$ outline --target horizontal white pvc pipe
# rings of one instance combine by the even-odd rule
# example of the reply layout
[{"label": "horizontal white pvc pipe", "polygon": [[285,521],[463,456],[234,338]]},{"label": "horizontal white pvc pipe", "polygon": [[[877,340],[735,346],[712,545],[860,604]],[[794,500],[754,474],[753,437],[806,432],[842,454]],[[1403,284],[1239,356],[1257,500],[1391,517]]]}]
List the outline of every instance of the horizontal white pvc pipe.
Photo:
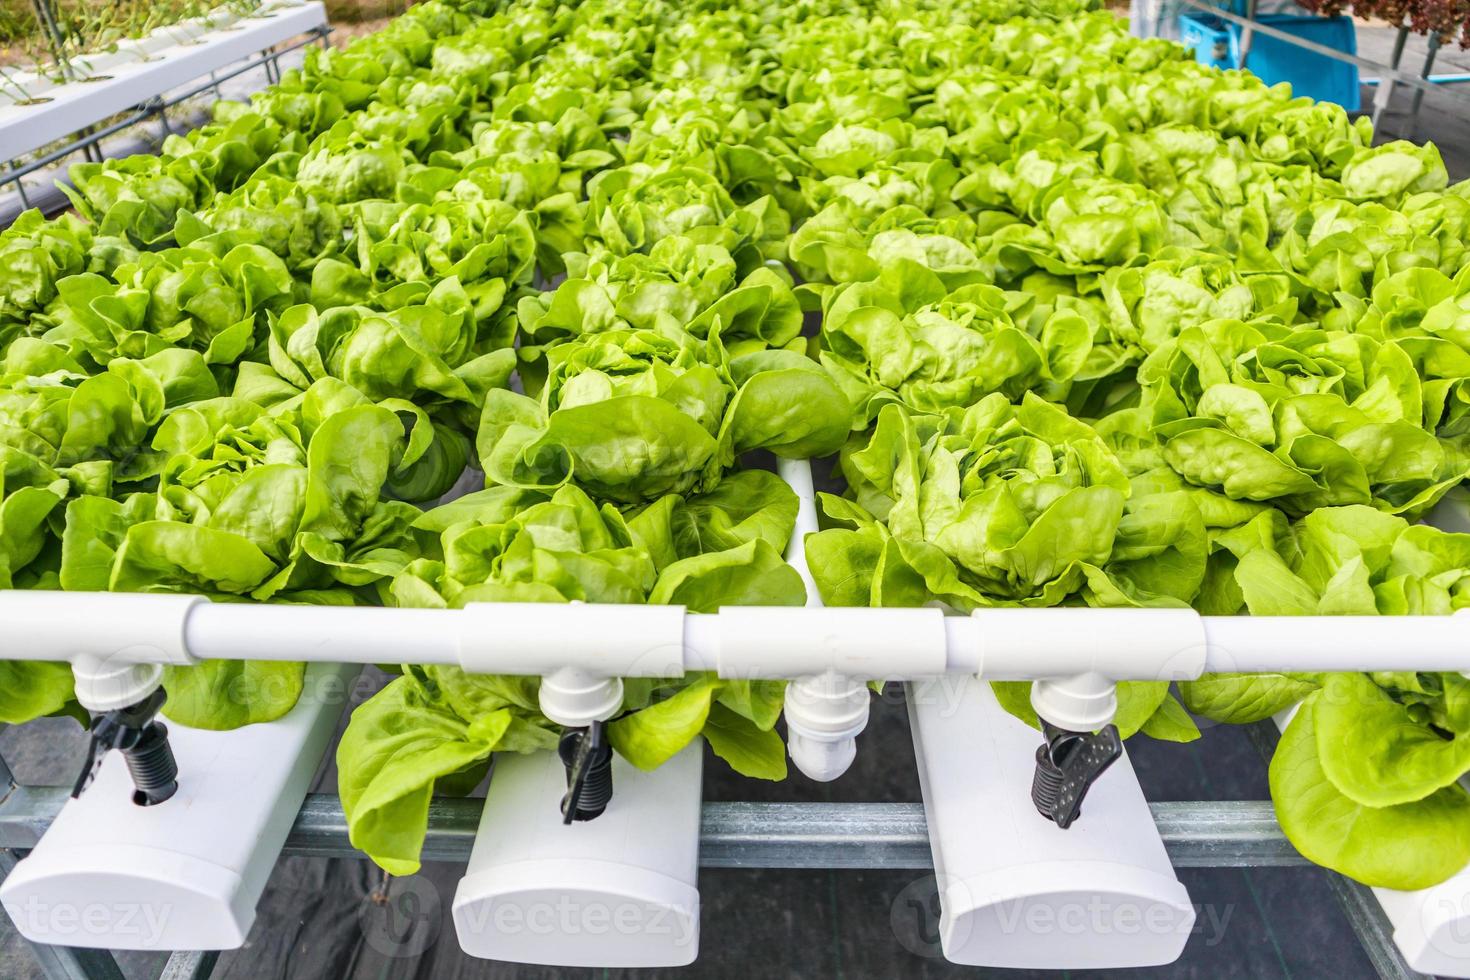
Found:
[{"label": "horizontal white pvc pipe", "polygon": [[1187,680],[1200,676],[1208,659],[1206,638],[1199,615],[1189,608],[1003,608],[977,609],[970,618],[976,622],[980,649],[979,674],[994,680],[1022,680],[1095,673],[1111,679]]},{"label": "horizontal white pvc pipe", "polygon": [[459,664],[472,673],[546,674],[568,666],[601,676],[638,677],[679,677],[684,671],[684,607],[575,603],[567,605],[536,603],[472,604],[459,613]]},{"label": "horizontal white pvc pipe", "polygon": [[362,607],[265,605],[215,603],[194,607],[186,624],[185,634],[188,650],[200,659],[223,659],[362,663],[459,665],[461,659],[459,629],[464,615],[438,610]]},{"label": "horizontal white pvc pipe", "polygon": [[830,669],[855,677],[918,679],[942,673],[980,674],[989,679],[1044,679],[1095,671],[1117,680],[1187,678],[1199,673],[1348,670],[1470,670],[1470,609],[1448,616],[1321,617],[1200,617],[1186,610],[1011,609],[981,611],[973,617],[942,616],[934,609],[735,607],[713,614],[689,614],[679,607],[528,604],[483,604],[455,610],[214,603],[196,596],[0,590],[0,659],[71,661],[83,656],[166,664],[199,659],[241,659],[325,662],[454,664],[479,672],[545,674],[570,665],[612,676],[675,676],[682,670],[716,670],[727,677],[787,679]]},{"label": "horizontal white pvc pipe", "polygon": [[1373,670],[1461,671],[1470,669],[1470,609],[1447,616],[1242,617],[1202,617],[1207,646],[1207,673]]}]

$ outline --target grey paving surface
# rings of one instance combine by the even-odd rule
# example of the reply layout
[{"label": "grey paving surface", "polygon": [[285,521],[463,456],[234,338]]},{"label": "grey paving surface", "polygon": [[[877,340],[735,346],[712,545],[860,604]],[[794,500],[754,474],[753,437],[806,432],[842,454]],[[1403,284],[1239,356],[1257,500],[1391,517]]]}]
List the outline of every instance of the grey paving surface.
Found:
[{"label": "grey paving surface", "polygon": [[[1396,85],[1389,112],[1381,122],[1378,135],[1379,140],[1402,138],[1419,142],[1432,141],[1439,145],[1453,180],[1470,178],[1470,83],[1441,84],[1436,91],[1424,94],[1416,122],[1410,117],[1414,90]],[[1387,26],[1372,26],[1359,23],[1357,32],[1358,52],[1361,57],[1384,63],[1390,62],[1397,31]],[[1432,74],[1470,73],[1470,53],[1452,44],[1437,49],[1432,69]],[[1399,67],[1402,71],[1422,74],[1429,47],[1423,36],[1409,35]],[[1365,84],[1360,104],[1366,109],[1372,105],[1373,89]],[[1368,78],[1372,74],[1370,69],[1360,69],[1361,77]]]}]

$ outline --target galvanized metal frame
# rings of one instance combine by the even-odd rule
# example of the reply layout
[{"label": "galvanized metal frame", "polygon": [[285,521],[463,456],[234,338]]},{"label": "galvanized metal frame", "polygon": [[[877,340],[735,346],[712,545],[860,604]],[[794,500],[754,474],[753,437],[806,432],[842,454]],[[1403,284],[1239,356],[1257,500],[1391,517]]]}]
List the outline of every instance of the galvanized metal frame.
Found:
[{"label": "galvanized metal frame", "polygon": [[59,147],[23,164],[13,164],[0,172],[0,189],[13,182],[25,208],[32,206],[22,179],[79,152],[86,154],[89,160],[102,160],[100,141],[128,129],[157,119],[163,139],[172,133],[166,111],[210,90],[217,92],[220,83],[262,67],[271,83],[277,82],[281,78],[279,57],[316,43],[326,48],[332,28],[326,25],[305,31],[300,38],[265,49],[256,57],[242,61],[229,68],[210,72],[207,80],[166,98],[159,96],[138,105],[130,114],[105,126],[93,126],[81,131],[76,138]]},{"label": "galvanized metal frame", "polygon": [[[921,803],[787,803],[715,802],[704,804],[700,840],[700,864],[706,868],[861,869],[924,870],[933,868],[926,819]],[[1175,867],[1265,867],[1310,866],[1282,833],[1269,801],[1217,802],[1152,802],[1149,808]],[[66,788],[17,785],[0,755],[0,880],[34,846],[69,797]],[[1387,980],[1416,980],[1422,976],[1408,967],[1392,942],[1392,930],[1370,890],[1336,874],[1322,870],[1379,976]],[[283,851],[290,856],[361,857],[348,840],[346,819],[338,796],[320,793],[306,798]],[[464,862],[468,859],[481,814],[482,800],[444,798],[432,801],[423,855],[426,861]],[[47,980],[124,980],[109,951],[30,945]],[[159,980],[207,980],[217,962],[218,952],[180,951],[172,954]],[[1252,737],[1268,756],[1274,746],[1275,732],[1267,726],[1253,726]]]}]

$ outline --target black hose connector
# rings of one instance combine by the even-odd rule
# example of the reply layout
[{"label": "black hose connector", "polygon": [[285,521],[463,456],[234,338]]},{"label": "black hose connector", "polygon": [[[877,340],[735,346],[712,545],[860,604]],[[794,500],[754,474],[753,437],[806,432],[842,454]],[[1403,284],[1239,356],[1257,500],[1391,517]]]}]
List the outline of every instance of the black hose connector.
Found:
[{"label": "black hose connector", "polygon": [[123,708],[105,712],[93,718],[86,762],[73,790],[72,797],[79,797],[94,780],[108,751],[116,750],[122,753],[135,787],[133,802],[141,806],[153,806],[171,799],[178,790],[178,766],[169,743],[167,728],[155,719],[166,699],[165,693],[160,688],[141,701]]},{"label": "black hose connector", "polygon": [[1060,729],[1043,720],[1042,725],[1045,742],[1038,748],[1031,792],[1032,801],[1040,814],[1065,830],[1079,817],[1083,800],[1092,785],[1122,754],[1122,741],[1116,726],[1111,724],[1096,732],[1076,732]]},{"label": "black hose connector", "polygon": [[558,746],[558,753],[567,773],[567,792],[563,798],[561,806],[564,824],[592,820],[601,815],[610,803],[613,795],[612,749],[605,737],[603,722],[595,722],[587,728],[570,728],[564,731]]},{"label": "black hose connector", "polygon": [[1061,769],[1056,765],[1051,756],[1051,747],[1049,743],[1044,743],[1037,748],[1031,791],[1031,800],[1041,814],[1051,820],[1061,796],[1065,777]]},{"label": "black hose connector", "polygon": [[174,796],[178,788],[178,766],[170,745],[166,727],[155,720],[144,731],[136,746],[121,750],[135,786],[133,801],[138,806],[152,806],[166,801]]}]

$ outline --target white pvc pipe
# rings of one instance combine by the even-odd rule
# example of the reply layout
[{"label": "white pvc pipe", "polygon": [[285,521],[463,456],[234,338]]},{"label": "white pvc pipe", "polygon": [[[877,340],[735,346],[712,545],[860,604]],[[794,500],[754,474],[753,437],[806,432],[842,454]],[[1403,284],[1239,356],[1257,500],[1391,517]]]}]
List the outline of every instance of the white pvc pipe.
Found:
[{"label": "white pvc pipe", "polygon": [[1242,617],[1202,617],[1207,646],[1206,673],[1298,672],[1391,670],[1452,671],[1470,670],[1470,609],[1446,616]]},{"label": "white pvc pipe", "polygon": [[778,474],[791,488],[798,498],[798,510],[792,535],[788,543],[785,555],[787,562],[798,571],[806,587],[809,607],[822,605],[819,593],[805,556],[805,537],[820,530],[813,477],[809,461],[781,458],[777,464]]},{"label": "white pvc pipe", "polygon": [[944,672],[979,676],[981,669],[981,633],[978,620],[970,616],[952,615],[944,617],[944,625],[946,633],[946,663]]},{"label": "white pvc pipe", "polygon": [[721,644],[721,633],[720,618],[718,614],[690,614],[684,616],[684,666],[686,671],[718,671],[720,666]]},{"label": "white pvc pipe", "polygon": [[568,604],[520,603],[473,603],[459,613],[458,662],[471,673],[546,674],[570,666],[606,677],[679,677],[684,672],[685,608],[678,606],[572,603]]},{"label": "white pvc pipe", "polygon": [[201,658],[350,663],[411,663],[457,665],[476,672],[544,675],[569,665],[605,676],[677,676],[686,670],[717,670],[725,677],[787,679],[827,672],[863,679],[920,679],[948,672],[1002,680],[1047,679],[1095,671],[1115,680],[1187,679],[1200,673],[1353,670],[1470,671],[1470,609],[1446,616],[1201,617],[1188,610],[1062,609],[983,609],[971,617],[945,616],[938,609],[731,607],[714,614],[688,614],[681,606],[480,604],[457,610],[215,603],[198,596],[0,590],[0,659],[72,661],[89,655],[123,663],[187,664]]},{"label": "white pvc pipe", "polygon": [[145,663],[164,665],[189,665],[192,661],[186,626],[194,611],[213,607],[205,597],[185,595],[142,595],[119,593],[78,593],[43,590],[0,590],[0,660],[72,661],[92,659],[114,664]]},{"label": "white pvc pipe", "polygon": [[1198,677],[1207,662],[1207,638],[1199,615],[1190,609],[1064,607],[1060,608],[981,608],[970,617],[978,624],[980,647],[980,674],[991,680],[1017,680],[1065,677],[1094,672],[1111,679],[1182,680]]},{"label": "white pvc pipe", "polygon": [[[798,512],[785,557],[801,576],[807,592],[805,609],[758,610],[724,609],[720,639],[721,675],[746,677],[779,676],[796,678],[786,688],[783,710],[787,725],[787,750],[794,764],[810,779],[828,783],[845,773],[856,756],[856,738],[868,723],[870,698],[864,680],[886,676],[890,672],[879,668],[883,659],[907,648],[907,637],[866,631],[841,633],[833,617],[814,617],[811,612],[822,607],[822,600],[805,555],[805,538],[819,529],[813,474],[809,460],[778,459],[778,473],[798,497]],[[780,645],[769,642],[775,634],[783,637]],[[939,656],[943,661],[943,639],[940,633]]]},{"label": "white pvc pipe", "polygon": [[943,612],[936,609],[874,609],[865,607],[834,609],[779,607],[731,607],[720,610],[719,673],[726,678],[798,678],[833,672],[862,680],[930,676],[946,673],[947,646]]},{"label": "white pvc pipe", "polygon": [[[196,606],[187,619],[185,634],[187,649],[199,659],[227,659],[359,663],[460,665],[459,628],[463,614],[438,610],[361,607],[268,605],[213,603]],[[131,596],[142,604],[161,597]]]}]

